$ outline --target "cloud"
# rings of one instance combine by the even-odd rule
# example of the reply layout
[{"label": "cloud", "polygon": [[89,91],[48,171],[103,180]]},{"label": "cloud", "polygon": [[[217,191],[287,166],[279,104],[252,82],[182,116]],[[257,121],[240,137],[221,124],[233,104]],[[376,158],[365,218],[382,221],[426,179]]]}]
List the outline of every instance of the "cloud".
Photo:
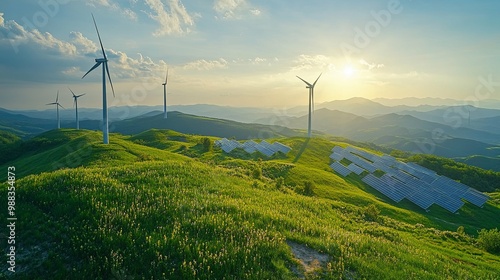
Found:
[{"label": "cloud", "polygon": [[199,70],[205,70],[220,69],[224,69],[228,67],[228,63],[225,59],[221,58],[219,58],[221,59],[208,61],[203,59],[202,60],[198,60],[185,64],[183,68],[186,70],[194,69]]},{"label": "cloud", "polygon": [[307,55],[304,54],[300,55],[293,61],[295,65],[293,66],[291,70],[293,71],[313,69],[322,69],[326,68],[331,69],[333,66],[333,59],[330,57],[323,55]]},{"label": "cloud", "polygon": [[98,51],[98,47],[97,46],[94,42],[83,36],[84,35],[80,32],[71,31],[69,36],[72,41],[72,42],[77,48],[79,52],[85,55],[88,54],[94,54]]},{"label": "cloud", "polygon": [[227,20],[236,19],[241,19],[246,13],[250,14],[254,16],[259,16],[262,12],[258,9],[254,8],[245,0],[215,0],[214,3],[213,8],[217,14],[216,18],[227,19]]},{"label": "cloud", "polygon": [[168,0],[168,4],[167,4],[169,11],[166,10],[166,7],[161,0],[145,0],[146,5],[153,11],[149,12],[144,11],[150,18],[157,22],[161,26],[152,34],[157,37],[172,34],[181,34],[190,32],[189,26],[193,26],[194,22],[193,18],[187,11],[182,3],[178,0]]},{"label": "cloud", "polygon": [[[51,82],[67,81],[68,77],[79,79],[95,63],[93,59],[103,56],[97,44],[85,37],[82,33],[73,31],[69,35],[69,40],[62,40],[55,37],[50,33],[46,32],[42,33],[38,29],[28,30],[12,20],[7,20],[0,27],[0,35],[4,34],[8,36],[0,36],[0,54],[18,53],[18,55],[6,55],[0,62],[0,81],[12,81],[20,79],[24,81],[28,80],[32,81]],[[139,54],[137,58],[131,58],[124,52],[111,49],[105,49],[110,61],[110,68],[112,76],[120,78],[155,77],[159,71],[163,72],[166,66],[165,61],[154,62],[150,57]]]},{"label": "cloud", "polygon": [[3,17],[4,13],[1,13],[0,11],[0,26],[1,28],[4,24],[4,18]]},{"label": "cloud", "polygon": [[[128,8],[123,8],[118,4],[112,0],[90,0],[86,3],[89,5],[96,7],[96,6],[100,6],[108,8],[112,11],[116,11],[121,13],[123,15],[132,20],[136,21],[137,19],[137,15],[135,12]],[[131,4],[134,4],[138,1],[131,1]]]},{"label": "cloud", "polygon": [[257,16],[261,14],[261,11],[257,9],[251,9],[250,12],[252,14],[255,16]]},{"label": "cloud", "polygon": [[358,61],[359,63],[360,64],[368,67],[368,70],[377,69],[385,67],[385,65],[383,64],[379,64],[373,63],[371,64],[366,61],[367,60],[361,59]]},{"label": "cloud", "polygon": [[12,20],[6,21],[5,22],[2,16],[2,23],[0,26],[0,33],[7,34],[7,37],[0,39],[0,44],[10,43],[11,48],[14,52],[18,52],[20,46],[32,44],[55,55],[74,55],[76,52],[76,47],[70,43],[58,39],[48,32],[43,32],[43,33],[36,29],[29,31],[27,30],[16,22]]}]

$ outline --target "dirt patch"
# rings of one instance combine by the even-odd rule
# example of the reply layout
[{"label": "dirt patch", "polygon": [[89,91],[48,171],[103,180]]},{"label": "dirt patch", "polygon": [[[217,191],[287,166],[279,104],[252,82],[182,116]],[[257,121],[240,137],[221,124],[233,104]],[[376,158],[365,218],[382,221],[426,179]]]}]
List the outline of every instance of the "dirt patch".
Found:
[{"label": "dirt patch", "polygon": [[[309,274],[313,273],[319,269],[325,267],[330,257],[326,254],[323,254],[305,245],[290,241],[287,241],[287,243],[290,247],[294,256],[299,262],[302,266],[303,270],[305,274]],[[304,277],[302,273],[295,271],[297,275]]]}]

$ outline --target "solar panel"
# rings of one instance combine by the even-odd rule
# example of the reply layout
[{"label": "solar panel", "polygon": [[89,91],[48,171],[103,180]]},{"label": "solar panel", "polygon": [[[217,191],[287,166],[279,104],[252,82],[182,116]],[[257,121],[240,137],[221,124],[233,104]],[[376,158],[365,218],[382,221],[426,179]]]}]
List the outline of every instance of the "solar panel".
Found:
[{"label": "solar panel", "polygon": [[259,144],[254,147],[254,148],[261,153],[269,157],[273,155],[275,152]]},{"label": "solar panel", "polygon": [[332,153],[330,156],[330,158],[336,161],[341,161],[344,157],[343,155],[336,153]]},{"label": "solar panel", "polygon": [[411,196],[415,191],[414,189],[406,185],[400,181],[386,174],[380,177],[381,182],[382,181],[393,188],[395,193],[397,193],[398,199],[399,200],[394,200],[398,202],[404,198],[407,197]]},{"label": "solar panel", "polygon": [[332,169],[344,177],[345,177],[351,173],[351,171],[345,167],[345,166],[340,163],[336,162],[335,162],[330,165],[330,166]]},{"label": "solar panel", "polygon": [[377,169],[372,164],[365,160],[360,158],[361,157],[356,156],[351,153],[345,153],[344,156],[345,158],[366,170],[371,173],[375,172]]},{"label": "solar panel", "polygon": [[273,149],[276,151],[283,152],[281,153],[288,154],[292,149],[292,148],[283,144],[279,142],[274,142],[272,145]]},{"label": "solar panel", "polygon": [[240,148],[244,146],[243,145],[237,141],[236,140],[232,140],[230,141],[232,145],[236,148]]},{"label": "solar panel", "polygon": [[412,162],[408,162],[407,165],[421,172],[431,176],[435,176],[436,174],[437,173],[432,170],[428,169],[417,164]]},{"label": "solar panel", "polygon": [[344,150],[343,148],[339,146],[335,146],[332,150],[332,152],[340,154],[342,154]]},{"label": "solar panel", "polygon": [[479,192],[474,189],[470,188],[465,194],[463,194],[462,198],[479,207],[482,207],[486,202],[490,198],[485,195]]},{"label": "solar panel", "polygon": [[244,144],[243,142],[243,147],[253,147],[257,145],[259,143],[256,143],[256,142],[252,140],[250,140],[246,141]]},{"label": "solar panel", "polygon": [[436,204],[453,213],[457,212],[464,204],[460,199],[450,197],[445,194],[439,194],[434,197],[434,199]]},{"label": "solar panel", "polygon": [[365,171],[364,169],[358,166],[353,163],[351,163],[351,164],[347,166],[347,168],[356,174],[359,175]]},{"label": "solar panel", "polygon": [[418,206],[425,210],[426,210],[435,202],[433,196],[432,196],[427,193],[423,191],[418,191],[416,192],[408,198],[409,200]]},{"label": "solar panel", "polygon": [[392,186],[389,185],[372,174],[369,174],[363,178],[362,181],[369,185],[389,198],[394,201],[397,202],[401,201],[404,197]]},{"label": "solar panel", "polygon": [[222,145],[221,148],[224,152],[229,153],[233,150],[234,150],[234,147],[229,145]]},{"label": "solar panel", "polygon": [[266,141],[264,140],[263,139],[260,143],[260,145],[268,149],[272,150],[272,145]]},{"label": "solar panel", "polygon": [[247,146],[243,148],[245,152],[249,153],[250,154],[255,153],[253,152],[257,151],[255,147],[256,146]]}]

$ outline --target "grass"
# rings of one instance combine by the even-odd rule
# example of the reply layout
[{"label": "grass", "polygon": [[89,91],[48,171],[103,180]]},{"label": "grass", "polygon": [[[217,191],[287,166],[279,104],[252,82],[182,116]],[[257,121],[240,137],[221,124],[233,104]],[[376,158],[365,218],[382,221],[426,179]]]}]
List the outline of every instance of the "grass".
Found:
[{"label": "grass", "polygon": [[[15,165],[17,170],[32,168],[17,178],[19,271],[13,278],[26,279],[120,279],[299,279],[301,268],[286,241],[305,245],[329,256],[327,264],[304,277],[327,279],[495,279],[500,273],[500,256],[486,252],[477,245],[476,237],[478,229],[498,227],[499,193],[492,193],[492,200],[481,209],[467,203],[457,216],[437,207],[428,212],[422,211],[409,202],[394,203],[364,184],[356,176],[339,177],[329,169],[329,152],[333,146],[348,144],[320,138],[311,139],[304,150],[300,151],[306,140],[302,138],[282,138],[274,139],[293,147],[291,154],[275,159],[239,158],[239,154],[224,154],[217,150],[205,151],[198,149],[202,136],[186,135],[170,131],[153,130],[134,136],[112,135],[110,145],[101,145],[100,132],[66,130],[43,136],[45,148],[35,152],[30,150],[8,165]],[[35,159],[50,167],[73,153],[81,159],[78,165],[44,170],[31,167]],[[304,196],[296,191],[307,181],[314,182],[314,196]],[[367,217],[367,207],[381,211],[376,217]],[[262,177],[256,180],[251,173],[256,168],[262,169]],[[276,189],[276,179],[284,178],[284,186]],[[82,147],[66,154],[65,149],[78,146]],[[456,233],[458,226],[464,226],[465,233]],[[5,220],[5,213],[1,212],[0,217]],[[6,194],[3,186],[0,193]]]}]

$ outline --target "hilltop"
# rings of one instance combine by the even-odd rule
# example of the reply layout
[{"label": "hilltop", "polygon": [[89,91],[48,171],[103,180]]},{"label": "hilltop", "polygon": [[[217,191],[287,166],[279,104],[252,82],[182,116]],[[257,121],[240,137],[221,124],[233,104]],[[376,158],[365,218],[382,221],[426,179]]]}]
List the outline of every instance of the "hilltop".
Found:
[{"label": "hilltop", "polygon": [[[74,279],[147,277],[175,279],[220,278],[230,275],[235,279],[279,279],[314,278],[441,279],[448,276],[457,279],[483,278],[492,279],[500,273],[500,256],[485,251],[477,245],[477,231],[497,227],[497,218],[500,213],[499,186],[494,184],[490,193],[492,199],[482,209],[467,203],[456,215],[434,206],[427,213],[406,200],[396,204],[355,177],[340,177],[328,167],[331,147],[351,145],[378,154],[383,153],[375,146],[329,138],[277,137],[267,141],[279,141],[293,148],[289,154],[270,159],[261,155],[249,157],[237,151],[227,154],[214,147],[207,149],[202,144],[207,137],[212,142],[219,138],[185,134],[173,131],[153,129],[136,135],[112,134],[110,145],[102,145],[100,132],[68,130],[51,131],[20,144],[33,148],[21,150],[15,159],[1,165],[1,169],[14,164],[19,175],[17,183],[19,234],[19,278],[65,278],[71,274]],[[393,151],[402,160],[418,161],[430,168],[446,160],[438,157],[431,159],[407,158],[404,153]],[[453,164],[447,161],[437,173],[453,172]],[[489,172],[474,168],[475,175],[483,176]],[[463,174],[468,175],[468,166],[460,166]]]}]

